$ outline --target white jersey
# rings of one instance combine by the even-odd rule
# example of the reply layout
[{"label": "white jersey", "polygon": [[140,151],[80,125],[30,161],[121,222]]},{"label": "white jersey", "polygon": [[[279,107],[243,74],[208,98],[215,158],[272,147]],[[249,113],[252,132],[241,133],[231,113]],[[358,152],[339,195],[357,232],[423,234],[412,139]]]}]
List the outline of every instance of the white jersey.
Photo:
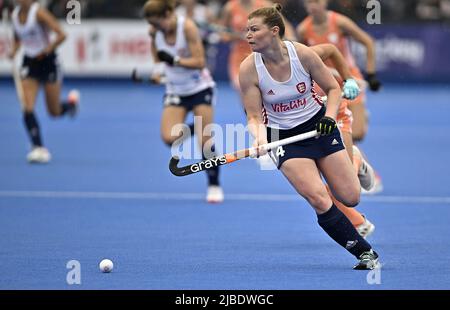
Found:
[{"label": "white jersey", "polygon": [[[207,68],[199,69],[191,69],[178,66],[171,66],[167,65],[165,71],[167,80],[166,87],[166,94],[172,95],[185,96],[192,95],[211,87],[216,86]],[[191,56],[185,35],[185,17],[177,14],[176,44],[172,45],[168,45],[164,38],[164,34],[160,31],[157,32],[155,38],[155,44],[158,51],[163,50],[174,56],[178,56],[184,58]]]},{"label": "white jersey", "polygon": [[[193,13],[192,19],[198,24],[201,25],[205,25],[208,23],[207,12],[206,6],[202,4],[196,4],[194,8]],[[181,5],[174,9],[178,16],[179,15],[188,17],[187,16],[187,9],[185,6]]]},{"label": "white jersey", "polygon": [[48,45],[50,41],[49,34],[46,28],[45,28],[38,22],[37,17],[37,13],[40,7],[39,3],[33,3],[30,8],[28,14],[25,24],[21,24],[19,20],[19,16],[20,6],[17,6],[14,10],[12,14],[12,18],[14,30],[20,41],[22,46],[23,46],[24,54],[29,57],[35,57],[45,50]]},{"label": "white jersey", "polygon": [[290,59],[291,75],[287,81],[281,82],[274,80],[269,73],[264,64],[260,53],[254,53],[255,64],[258,76],[259,86],[263,101],[263,115],[265,123],[269,127],[283,129],[291,129],[307,121],[311,118],[322,108],[323,104],[320,98],[314,91],[314,83],[311,78],[310,74],[305,71],[299,59],[295,48],[292,42],[288,41],[283,41],[286,45]]}]

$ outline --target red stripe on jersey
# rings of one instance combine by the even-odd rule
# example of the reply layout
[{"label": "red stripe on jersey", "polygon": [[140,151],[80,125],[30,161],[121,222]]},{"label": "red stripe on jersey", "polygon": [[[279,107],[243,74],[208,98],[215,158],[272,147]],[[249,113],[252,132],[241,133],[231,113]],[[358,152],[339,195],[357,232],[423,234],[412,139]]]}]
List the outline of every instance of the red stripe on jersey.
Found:
[{"label": "red stripe on jersey", "polygon": [[316,92],[314,88],[315,83],[312,79],[311,82],[311,93],[313,98],[316,102],[317,103],[321,106],[323,106],[323,103],[321,98]]},{"label": "red stripe on jersey", "polygon": [[268,119],[267,112],[265,108],[266,107],[262,107],[262,116],[263,122],[266,126],[268,123]]}]

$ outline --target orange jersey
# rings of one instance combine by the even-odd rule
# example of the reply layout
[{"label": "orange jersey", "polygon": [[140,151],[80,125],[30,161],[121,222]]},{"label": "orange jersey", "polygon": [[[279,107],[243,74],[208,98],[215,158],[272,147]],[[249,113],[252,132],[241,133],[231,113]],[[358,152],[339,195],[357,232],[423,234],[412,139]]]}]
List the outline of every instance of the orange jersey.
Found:
[{"label": "orange jersey", "polygon": [[[239,0],[230,0],[230,10],[231,16],[230,27],[236,32],[241,33],[245,33],[247,27],[248,15],[253,11],[259,8],[264,7],[265,3],[263,0],[255,0],[251,9],[248,11],[241,5]],[[239,72],[239,68],[241,63],[246,57],[252,53],[250,46],[246,40],[238,40],[234,41],[230,52],[229,65],[229,77],[237,87],[238,82],[237,81]]]},{"label": "orange jersey", "polygon": [[[350,50],[348,40],[339,28],[337,22],[338,18],[343,15],[332,11],[328,11],[327,25],[327,29],[323,34],[318,34],[314,29],[313,20],[311,16],[309,16],[302,22],[305,28],[305,32],[303,35],[303,39],[305,43],[309,46],[328,43],[335,45],[342,54],[346,60],[348,65],[352,68],[356,66],[354,58]],[[327,65],[330,64],[326,61]]]},{"label": "orange jersey", "polygon": [[[335,45],[342,54],[345,59],[350,70],[351,75],[357,80],[363,80],[363,77],[358,67],[350,50],[348,39],[340,29],[338,25],[338,18],[343,15],[333,11],[328,11],[326,32],[320,34],[315,31],[312,17],[308,16],[302,23],[305,30],[302,38],[307,45],[310,46],[329,43]],[[349,104],[357,104],[364,101],[365,95],[362,91],[361,93],[354,101],[342,100],[339,114],[342,115]],[[334,68],[332,62],[327,60],[325,63],[328,67]],[[342,85],[343,79],[337,78],[338,82]]]}]

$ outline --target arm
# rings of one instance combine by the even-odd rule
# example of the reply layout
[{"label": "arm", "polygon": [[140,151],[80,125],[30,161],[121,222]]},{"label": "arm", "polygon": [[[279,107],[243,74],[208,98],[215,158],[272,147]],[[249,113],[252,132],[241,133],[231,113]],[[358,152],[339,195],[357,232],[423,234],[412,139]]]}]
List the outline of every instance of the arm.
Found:
[{"label": "arm", "polygon": [[158,58],[156,45],[155,41],[156,35],[156,29],[151,26],[150,25],[149,31],[149,35],[151,39],[151,53],[153,60],[155,64],[160,62],[160,59]]},{"label": "arm", "polygon": [[58,46],[66,39],[66,35],[59,24],[55,17],[45,8],[39,8],[37,14],[37,18],[38,22],[55,32],[57,36],[55,40],[48,45],[41,55],[41,57],[49,54],[55,51]]},{"label": "arm", "polygon": [[185,26],[185,35],[187,43],[191,56],[182,58],[178,56],[174,56],[170,54],[166,51],[162,50],[157,51],[157,59],[165,62],[171,66],[180,66],[191,69],[203,69],[206,64],[204,49],[198,29],[194,22],[190,19],[186,19]]},{"label": "arm", "polygon": [[373,40],[371,36],[361,29],[352,21],[348,18],[344,16],[340,16],[338,20],[338,24],[341,29],[344,33],[349,35],[359,42],[365,45],[367,53],[366,79],[368,82],[369,86],[372,91],[378,91],[381,86],[381,82],[377,79],[376,75],[375,52],[375,45]]},{"label": "arm", "polygon": [[[254,64],[253,53],[241,63],[239,74],[239,78],[241,101],[242,101],[246,112],[249,131],[255,139],[254,143],[254,147],[267,143],[267,137],[266,128],[263,122],[262,115],[262,99],[258,83],[258,79],[256,69]],[[260,153],[261,156],[263,153]]]},{"label": "arm", "polygon": [[203,69],[206,65],[205,54],[204,49],[197,26],[195,24],[192,20],[186,18],[185,30],[185,34],[188,46],[191,56],[188,58],[180,58],[177,65],[192,69]]},{"label": "arm", "polygon": [[348,66],[343,56],[335,46],[331,44],[321,44],[310,47],[312,50],[318,54],[322,61],[329,59],[333,62],[334,66],[339,73],[339,77],[343,79],[344,81],[343,87],[344,97],[352,100],[356,98],[359,94],[360,90],[358,85],[356,81],[352,77]]},{"label": "arm", "polygon": [[18,37],[14,31],[12,46],[11,52],[10,50],[8,57],[11,59],[14,59],[15,56],[20,47],[21,43]]},{"label": "arm", "polygon": [[343,31],[343,33],[350,36],[362,44],[366,47],[367,55],[367,63],[366,72],[369,74],[376,72],[375,55],[375,46],[374,41],[370,35],[359,27],[350,19],[344,16],[340,16],[338,20],[338,24],[339,28]]},{"label": "arm", "polygon": [[348,66],[343,56],[335,46],[331,44],[321,44],[310,47],[320,57],[323,62],[329,59],[333,62],[334,66],[342,79],[346,80],[352,77]]}]

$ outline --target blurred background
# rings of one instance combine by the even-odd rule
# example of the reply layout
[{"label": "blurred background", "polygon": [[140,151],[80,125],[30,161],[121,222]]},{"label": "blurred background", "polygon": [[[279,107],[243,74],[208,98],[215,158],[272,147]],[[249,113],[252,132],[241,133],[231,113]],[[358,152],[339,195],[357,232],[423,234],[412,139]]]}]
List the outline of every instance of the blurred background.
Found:
[{"label": "blurred background", "polygon": [[[328,3],[330,9],[343,13],[351,18],[376,39],[378,72],[384,81],[393,82],[446,82],[450,80],[450,59],[442,56],[450,54],[450,0],[413,0],[393,1],[381,0],[381,25],[369,25],[366,20],[368,0],[332,0]],[[64,21],[70,10],[67,6],[68,0],[41,0],[62,22],[68,34],[68,39],[60,49],[60,57],[64,67],[66,77],[129,77],[130,67],[148,65],[151,60],[149,54],[149,41],[146,24],[142,19],[141,9],[146,0],[78,0],[81,7],[81,24],[70,25]],[[227,80],[227,56],[229,44],[217,42],[208,48],[209,66],[217,80]],[[295,28],[305,18],[306,14],[301,0],[277,1],[283,4],[285,15]],[[2,26],[3,30],[0,34],[0,76],[9,76],[10,64],[6,57],[9,43],[6,28]],[[220,18],[221,10],[226,1],[222,0],[197,2],[207,6],[212,14],[210,23]],[[364,50],[353,42],[352,47],[360,65],[365,63]],[[0,0],[0,9],[11,8],[14,2],[10,0]]]}]

